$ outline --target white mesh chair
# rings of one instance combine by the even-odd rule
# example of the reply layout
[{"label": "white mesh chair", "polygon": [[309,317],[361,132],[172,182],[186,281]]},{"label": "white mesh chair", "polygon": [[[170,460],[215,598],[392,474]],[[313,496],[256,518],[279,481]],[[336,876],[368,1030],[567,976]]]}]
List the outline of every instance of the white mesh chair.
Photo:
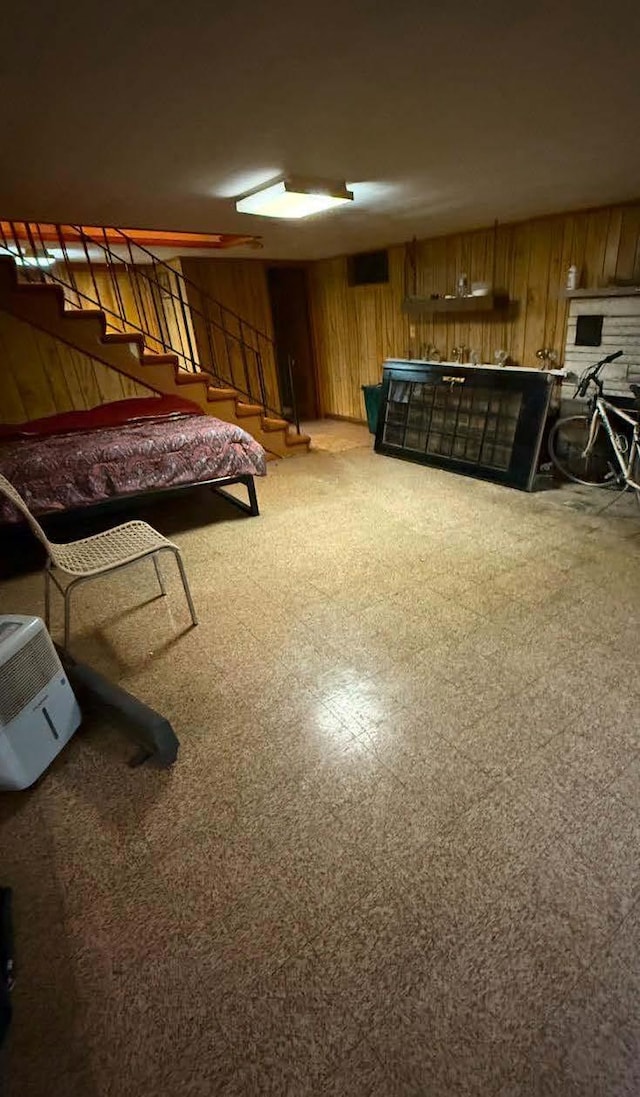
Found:
[{"label": "white mesh chair", "polygon": [[[148,557],[152,558],[161,593],[165,595],[166,591],[158,565],[157,556],[160,552],[171,551],[175,556],[194,627],[198,622],[179,547],[142,521],[131,521],[92,536],[64,544],[51,543],[20,495],[6,478],[0,474],[0,490],[23,515],[34,533],[44,546],[48,556],[45,572],[45,621],[48,628],[50,623],[50,584],[52,580],[64,599],[64,647],[69,643],[71,593],[81,583],[124,567]],[[58,580],[58,572],[70,577],[65,586]]]}]

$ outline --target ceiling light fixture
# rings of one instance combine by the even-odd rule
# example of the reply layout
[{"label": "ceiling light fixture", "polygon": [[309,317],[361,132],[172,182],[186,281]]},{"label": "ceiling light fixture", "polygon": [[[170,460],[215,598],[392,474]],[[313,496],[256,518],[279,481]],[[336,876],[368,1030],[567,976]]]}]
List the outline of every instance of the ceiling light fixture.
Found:
[{"label": "ceiling light fixture", "polygon": [[12,247],[5,249],[10,253],[17,266],[31,268],[42,268],[46,269],[52,267],[56,261],[56,257],[51,253],[44,249],[36,251],[24,248]]},{"label": "ceiling light fixture", "polygon": [[238,212],[262,216],[289,219],[300,219],[353,201],[353,192],[348,190],[344,182],[330,182],[304,179],[292,177],[264,187],[236,201],[236,208]]}]

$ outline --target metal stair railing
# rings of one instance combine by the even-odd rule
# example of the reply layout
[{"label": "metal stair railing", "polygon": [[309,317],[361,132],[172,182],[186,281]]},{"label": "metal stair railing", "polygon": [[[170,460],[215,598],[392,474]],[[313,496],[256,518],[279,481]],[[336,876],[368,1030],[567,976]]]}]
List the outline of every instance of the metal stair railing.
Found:
[{"label": "metal stair railing", "polygon": [[[94,228],[65,224],[0,220],[0,255],[7,254],[15,261],[20,281],[61,286],[67,308],[98,308],[105,316],[108,331],[143,335],[148,353],[176,355],[181,370],[207,372],[216,385],[233,388],[247,402],[260,405],[264,414],[290,421],[300,431],[292,384],[289,405],[283,406],[277,381],[277,350],[272,337],[201,289],[193,280],[119,229],[110,227]],[[80,250],[80,260],[71,258],[70,249]],[[114,233],[119,243],[112,243]]]}]

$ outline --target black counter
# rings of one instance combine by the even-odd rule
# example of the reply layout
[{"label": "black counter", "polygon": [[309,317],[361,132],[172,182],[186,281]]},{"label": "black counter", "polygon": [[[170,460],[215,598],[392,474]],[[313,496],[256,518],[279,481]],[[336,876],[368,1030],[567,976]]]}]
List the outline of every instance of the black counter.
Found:
[{"label": "black counter", "polygon": [[513,367],[509,368],[391,359],[384,363],[380,410],[375,445],[376,452],[455,471],[526,490],[532,490],[550,414],[558,413],[561,372]]}]

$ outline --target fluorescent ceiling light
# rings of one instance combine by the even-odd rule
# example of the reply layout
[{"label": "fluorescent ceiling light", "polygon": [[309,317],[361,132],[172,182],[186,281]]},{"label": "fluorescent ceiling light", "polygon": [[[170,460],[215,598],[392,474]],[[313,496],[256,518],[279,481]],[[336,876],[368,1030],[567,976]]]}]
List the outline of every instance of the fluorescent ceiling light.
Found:
[{"label": "fluorescent ceiling light", "polygon": [[336,183],[316,182],[292,178],[270,185],[236,201],[236,208],[238,212],[270,217],[289,219],[300,219],[344,204],[353,200],[353,193],[347,189],[345,183]]},{"label": "fluorescent ceiling light", "polygon": [[51,268],[56,262],[56,258],[48,253],[44,255],[30,255],[16,256],[15,261],[18,266],[26,267],[45,268]]},{"label": "fluorescent ceiling light", "polygon": [[11,254],[17,266],[33,268],[50,268],[56,263],[56,256],[45,250],[35,252],[24,248],[20,249],[16,247],[9,246],[6,250]]}]

